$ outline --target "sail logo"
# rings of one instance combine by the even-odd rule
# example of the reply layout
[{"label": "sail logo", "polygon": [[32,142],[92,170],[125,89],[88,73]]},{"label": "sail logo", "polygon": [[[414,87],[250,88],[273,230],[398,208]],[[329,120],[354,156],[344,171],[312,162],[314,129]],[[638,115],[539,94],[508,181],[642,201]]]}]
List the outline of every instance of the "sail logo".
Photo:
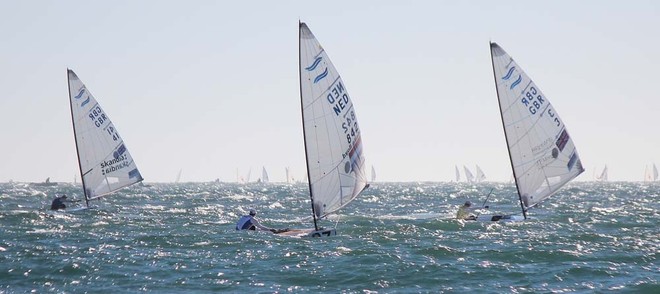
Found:
[{"label": "sail logo", "polygon": [[139,178],[137,179],[141,180],[143,179],[137,168],[136,168],[128,172],[129,178]]},{"label": "sail logo", "polygon": [[517,85],[521,83],[522,79],[521,75],[519,75],[517,80],[512,83],[510,87],[510,90],[513,90]]},{"label": "sail logo", "polygon": [[577,153],[573,152],[567,164],[568,170],[571,171],[575,164],[578,159]]},{"label": "sail logo", "polygon": [[79,99],[80,99],[85,92],[85,88],[82,88],[78,94],[79,95],[74,96],[74,98]]},{"label": "sail logo", "polygon": [[315,69],[318,66],[322,59],[322,57],[318,56],[315,60],[311,65],[305,68],[307,71],[311,71]]},{"label": "sail logo", "polygon": [[[504,80],[509,80],[512,76],[513,75],[516,68],[515,66],[514,66],[510,68],[507,73],[504,77],[501,78]],[[513,90],[517,85],[521,83],[522,79],[521,75],[519,73],[517,80],[513,82],[510,86],[510,90]]]},{"label": "sail logo", "polygon": [[563,129],[556,142],[556,146],[558,147],[560,152],[563,151],[563,150],[570,139],[566,129]]},{"label": "sail logo", "polygon": [[316,83],[320,81],[328,75],[328,68],[325,69],[325,70],[314,79],[314,83]]},{"label": "sail logo", "polygon": [[348,161],[345,167],[345,171],[347,174],[352,171],[354,171],[358,168],[360,163],[361,163],[362,151],[361,136],[358,136],[358,137],[354,144],[349,152],[350,164],[349,166]]},{"label": "sail logo", "polygon": [[125,145],[123,144],[113,153],[113,157],[116,159],[118,158],[125,153],[126,149]]},{"label": "sail logo", "polygon": [[[78,94],[73,97],[76,99],[80,99],[85,93],[86,92],[84,86],[79,92]],[[80,106],[83,107],[90,102],[90,96],[87,96],[87,99],[82,102]]]},{"label": "sail logo", "polygon": [[501,78],[504,80],[508,80],[511,76],[513,73],[515,69],[515,65],[513,68],[512,66],[504,77]]}]

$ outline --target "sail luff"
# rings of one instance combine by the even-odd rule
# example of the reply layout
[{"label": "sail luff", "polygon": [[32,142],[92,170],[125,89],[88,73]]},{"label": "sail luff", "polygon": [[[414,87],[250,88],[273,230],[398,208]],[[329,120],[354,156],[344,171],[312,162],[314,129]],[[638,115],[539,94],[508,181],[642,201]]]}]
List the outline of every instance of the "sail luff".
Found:
[{"label": "sail luff", "polygon": [[499,89],[496,72],[495,71],[495,66],[493,52],[493,45],[497,46],[496,44],[491,42],[490,44],[491,54],[491,60],[494,80],[496,88],[496,92],[498,100],[498,106],[499,106],[502,123],[504,133],[511,166],[520,204],[523,215],[525,219],[527,218],[526,214],[526,210],[521,196],[520,187],[514,166],[513,158],[511,152],[504,118],[501,101],[499,93]]},{"label": "sail luff", "polygon": [[77,159],[80,173],[81,175],[81,181],[86,204],[88,208],[90,199],[87,193],[87,187],[86,189],[85,179],[80,158],[80,152],[78,144],[78,138],[76,129],[75,124],[75,120],[73,108],[73,102],[71,90],[70,72],[72,73],[73,71],[67,68],[67,81],[68,89],[70,104],[70,109],[72,122],[72,126],[74,135],[74,139],[76,150]]},{"label": "sail luff", "polygon": [[[303,81],[302,70],[302,57],[301,52],[302,48],[302,30],[304,25],[305,24],[299,21],[299,67],[298,65],[299,73],[299,81],[301,105],[301,109],[302,125],[303,135],[305,154],[305,158],[307,170],[307,178],[311,180],[310,173],[310,165],[308,151],[308,145],[306,137],[305,116],[304,105],[303,90],[302,85]],[[311,203],[313,219],[315,230],[318,231],[319,229],[318,227],[316,213],[314,205],[314,199],[312,187],[312,181],[308,179],[308,185]]]}]

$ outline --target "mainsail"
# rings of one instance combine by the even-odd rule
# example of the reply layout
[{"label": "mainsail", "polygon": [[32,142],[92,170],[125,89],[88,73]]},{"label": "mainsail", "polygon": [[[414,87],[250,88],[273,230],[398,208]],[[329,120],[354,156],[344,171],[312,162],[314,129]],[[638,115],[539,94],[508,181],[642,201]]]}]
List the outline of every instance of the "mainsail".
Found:
[{"label": "mainsail", "polygon": [[299,67],[302,116],[307,168],[314,220],[316,228],[316,220],[336,211],[349,203],[360,194],[367,184],[360,129],[356,117],[356,112],[343,81],[322,47],[305,23],[299,23]]},{"label": "mainsail", "polygon": [[600,175],[596,176],[596,179],[599,181],[608,181],[608,169],[606,165],[605,166]]},{"label": "mainsail", "polygon": [[645,168],[644,179],[644,181],[654,181],[658,180],[658,170],[655,164],[653,163],[650,168],[649,168],[648,164]]},{"label": "mainsail", "polygon": [[464,170],[467,182],[469,183],[473,183],[475,179],[474,176],[469,169],[465,166],[464,165]]},{"label": "mainsail", "polygon": [[262,175],[261,182],[264,183],[269,183],[269,179],[268,174],[265,168],[266,167],[262,167]]},{"label": "mainsail", "polygon": [[376,172],[374,167],[372,164],[371,169],[371,181],[372,183],[376,181]]},{"label": "mainsail", "polygon": [[523,213],[526,218],[526,210],[553,194],[564,185],[584,171],[583,167],[573,142],[564,124],[546,97],[537,86],[506,52],[495,43],[490,43],[493,70],[505,136]]},{"label": "mainsail", "polygon": [[458,168],[455,164],[455,174],[456,182],[459,182],[460,180],[460,173]]},{"label": "mainsail", "polygon": [[107,114],[103,111],[99,104],[79,78],[72,70],[68,69],[69,93],[72,121],[84,193],[88,205],[89,200],[101,197],[120,189],[142,181],[143,179],[134,162],[123,140]]},{"label": "mainsail", "polygon": [[475,180],[477,182],[481,182],[485,180],[486,178],[485,174],[477,164],[476,166],[476,170],[477,174]]}]

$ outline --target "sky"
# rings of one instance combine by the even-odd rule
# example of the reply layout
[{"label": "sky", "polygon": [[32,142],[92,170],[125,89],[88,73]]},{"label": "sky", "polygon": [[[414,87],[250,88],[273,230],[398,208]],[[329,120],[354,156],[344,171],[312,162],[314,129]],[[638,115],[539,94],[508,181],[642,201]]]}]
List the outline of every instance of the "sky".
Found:
[{"label": "sky", "polygon": [[132,155],[146,182],[173,182],[181,169],[181,181],[235,181],[237,172],[244,176],[250,171],[254,181],[265,166],[272,181],[285,181],[285,167],[290,167],[294,177],[302,178],[306,170],[301,121],[298,70],[298,20],[305,21],[324,47],[343,79],[356,108],[367,164],[375,167],[379,181],[449,181],[454,179],[454,166],[481,166],[490,181],[509,181],[511,170],[498,107],[488,45],[491,40],[504,48],[539,86],[567,126],[586,170],[577,180],[589,181],[607,164],[610,180],[641,181],[647,164],[660,164],[660,95],[657,87],[660,83],[660,1],[325,1],[16,1],[0,0],[0,155],[0,181],[72,181],[79,174],[69,108],[66,69],[73,69],[109,115]]}]

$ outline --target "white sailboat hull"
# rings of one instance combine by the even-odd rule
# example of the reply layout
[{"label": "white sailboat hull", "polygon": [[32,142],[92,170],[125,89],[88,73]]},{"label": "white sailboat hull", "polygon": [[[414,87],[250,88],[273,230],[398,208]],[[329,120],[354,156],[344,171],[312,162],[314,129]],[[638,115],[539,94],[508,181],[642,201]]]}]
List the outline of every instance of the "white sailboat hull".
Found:
[{"label": "white sailboat hull", "polygon": [[312,228],[308,229],[291,229],[285,232],[279,233],[277,234],[279,235],[295,237],[316,237],[335,236],[337,235],[336,230],[331,228],[332,229],[322,229],[318,230],[318,231]]},{"label": "white sailboat hull", "polygon": [[485,222],[514,222],[523,221],[525,220],[523,216],[517,215],[490,215],[482,214],[477,217],[476,221]]}]

